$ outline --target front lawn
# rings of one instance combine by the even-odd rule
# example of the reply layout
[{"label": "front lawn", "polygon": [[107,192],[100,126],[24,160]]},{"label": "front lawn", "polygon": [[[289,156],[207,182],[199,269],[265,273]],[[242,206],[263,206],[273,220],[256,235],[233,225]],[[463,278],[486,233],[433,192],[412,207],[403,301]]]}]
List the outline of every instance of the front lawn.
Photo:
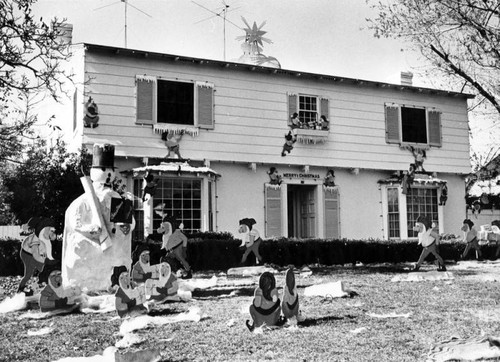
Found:
[{"label": "front lawn", "polygon": [[[123,352],[158,348],[163,361],[243,361],[250,360],[307,361],[424,361],[431,347],[436,343],[455,337],[466,339],[483,335],[500,336],[500,290],[498,286],[500,278],[500,264],[489,262],[481,263],[473,261],[448,266],[455,279],[417,282],[391,281],[396,276],[408,277],[407,265],[390,265],[314,268],[312,276],[297,276],[302,314],[307,318],[301,325],[251,333],[245,326],[251,299],[251,288],[243,288],[235,295],[207,295],[182,303],[164,304],[156,310],[157,315],[178,314],[196,306],[201,309],[202,319],[198,322],[181,322],[140,330],[135,333],[146,340],[141,343],[119,351]],[[27,311],[0,314],[0,361],[52,361],[67,357],[94,356],[121,339],[118,333],[122,321],[114,318],[117,313],[95,314],[73,314],[38,320],[18,318]],[[342,280],[346,287],[358,293],[351,298],[303,297],[304,287]],[[27,333],[41,330],[50,327],[51,334],[32,336]],[[8,291],[13,278],[2,278],[1,288]],[[277,285],[283,286],[284,269],[277,276]],[[423,271],[429,273],[436,269],[434,265],[424,264]],[[196,273],[194,278],[209,277],[216,273]]]}]

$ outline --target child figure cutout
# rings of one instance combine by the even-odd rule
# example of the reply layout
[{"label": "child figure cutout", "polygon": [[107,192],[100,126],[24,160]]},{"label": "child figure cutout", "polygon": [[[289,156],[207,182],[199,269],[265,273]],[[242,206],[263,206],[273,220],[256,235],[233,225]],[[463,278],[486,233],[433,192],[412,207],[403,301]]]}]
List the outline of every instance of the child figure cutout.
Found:
[{"label": "child figure cutout", "polygon": [[48,312],[60,309],[72,309],[75,305],[75,298],[81,294],[79,287],[67,288],[65,289],[62,285],[62,278],[60,270],[54,270],[49,274],[48,283],[42,291],[40,295],[39,303],[41,312]]},{"label": "child figure cutout", "polygon": [[278,171],[275,167],[271,167],[268,173],[270,179],[269,184],[274,185],[281,185],[282,181],[281,176]]},{"label": "child figure cutout", "polygon": [[462,230],[464,234],[464,240],[467,244],[465,249],[462,255],[461,254],[461,259],[465,259],[471,249],[475,250],[477,254],[478,261],[482,261],[482,252],[481,252],[477,236],[477,230],[473,227],[474,223],[469,219],[465,219],[463,222]]},{"label": "child figure cutout", "polygon": [[416,224],[414,228],[415,231],[418,231],[418,243],[422,245],[423,249],[421,254],[413,270],[414,271],[418,271],[421,265],[427,256],[431,253],[435,256],[439,264],[438,271],[447,271],[443,260],[439,254],[437,250],[437,246],[439,239],[439,234],[433,229],[430,221],[428,217],[424,216],[419,216],[416,221]]},{"label": "child figure cutout", "polygon": [[402,182],[402,193],[406,195],[409,191],[414,180],[415,174],[415,163],[414,165],[413,163],[409,165],[409,168],[407,172],[403,177]]},{"label": "child figure cutout", "polygon": [[262,240],[258,231],[252,227],[256,224],[255,219],[251,218],[244,218],[239,221],[239,233],[244,234],[242,242],[240,247],[246,247],[241,260],[241,264],[244,265],[250,252],[253,252],[256,258],[256,264],[262,263],[262,258],[259,252],[259,248]]},{"label": "child figure cutout", "polygon": [[177,277],[172,273],[170,264],[166,260],[162,260],[159,266],[159,279],[151,279],[147,280],[145,285],[146,289],[146,294],[150,296],[150,298],[158,302],[164,301],[168,299],[176,300],[179,299],[177,295],[178,288],[178,284]]},{"label": "child figure cutout", "polygon": [[285,283],[283,295],[282,309],[284,318],[289,320],[294,317],[296,318],[297,322],[302,322],[304,319],[300,313],[299,306],[299,299],[293,268],[289,268],[286,272],[285,277]]},{"label": "child figure cutout", "polygon": [[111,279],[112,286],[118,285],[118,289],[115,294],[115,307],[120,318],[123,318],[129,316],[134,316],[146,313],[148,309],[144,306],[145,300],[145,295],[144,291],[134,287],[134,286],[131,282],[128,270],[125,266],[121,266],[117,267],[114,267],[113,273]]},{"label": "child figure cutout", "polygon": [[248,309],[253,321],[251,325],[249,320],[246,321],[246,325],[250,331],[254,331],[255,327],[260,327],[264,325],[271,326],[284,325],[284,319],[280,317],[281,311],[280,301],[278,291],[276,288],[276,281],[274,275],[269,272],[265,272],[260,276],[259,283],[259,287],[255,288],[254,297],[252,304]]},{"label": "child figure cutout", "polygon": [[165,158],[169,158],[172,152],[176,155],[178,159],[182,159],[181,155],[180,154],[180,147],[179,143],[183,135],[183,131],[180,133],[168,132],[164,132],[162,136],[162,139],[164,139],[168,150],[168,153]]}]

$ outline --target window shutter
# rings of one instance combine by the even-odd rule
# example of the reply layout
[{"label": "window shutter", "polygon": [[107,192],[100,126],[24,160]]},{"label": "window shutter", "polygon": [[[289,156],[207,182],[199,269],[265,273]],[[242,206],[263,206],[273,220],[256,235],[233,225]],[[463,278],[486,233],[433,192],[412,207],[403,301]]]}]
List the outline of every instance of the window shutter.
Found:
[{"label": "window shutter", "polygon": [[146,77],[142,78],[136,78],[136,99],[137,103],[136,114],[136,123],[145,124],[154,124],[154,98],[156,83],[156,79],[151,77]]},{"label": "window shutter", "polygon": [[293,113],[298,112],[297,103],[297,97],[299,97],[295,94],[288,94],[288,125],[291,125],[291,120],[290,120]]},{"label": "window shutter", "polygon": [[198,105],[198,115],[197,124],[199,128],[206,129],[214,129],[214,118],[213,114],[214,96],[214,87],[212,84],[204,83],[197,83]]},{"label": "window shutter", "polygon": [[324,115],[327,119],[328,121],[329,119],[329,99],[327,98],[321,98],[320,101],[320,116]]},{"label": "window shutter", "polygon": [[429,135],[429,146],[442,147],[442,142],[441,119],[441,112],[433,110],[429,110],[428,113]]},{"label": "window shutter", "polygon": [[386,133],[386,143],[400,143],[400,129],[399,110],[399,106],[395,105],[386,105],[385,108]]},{"label": "window shutter", "polygon": [[325,210],[324,216],[325,218],[324,222],[325,228],[325,237],[331,239],[340,239],[339,211],[338,189],[332,190],[326,189],[324,194]]},{"label": "window shutter", "polygon": [[265,185],[265,201],[266,233],[266,237],[277,237],[282,236],[281,223],[281,188],[275,188]]}]

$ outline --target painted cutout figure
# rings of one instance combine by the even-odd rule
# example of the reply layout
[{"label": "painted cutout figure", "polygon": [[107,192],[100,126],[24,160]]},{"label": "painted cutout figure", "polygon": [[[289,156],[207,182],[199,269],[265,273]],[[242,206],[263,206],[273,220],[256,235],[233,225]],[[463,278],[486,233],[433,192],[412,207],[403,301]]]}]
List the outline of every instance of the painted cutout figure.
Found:
[{"label": "painted cutout figure", "polygon": [[159,265],[159,275],[158,279],[149,279],[146,283],[146,294],[152,299],[156,301],[161,301],[165,300],[169,298],[173,298],[177,297],[178,285],[178,281],[176,276],[172,272],[170,264],[163,258]]},{"label": "painted cutout figure", "polygon": [[275,167],[271,167],[268,173],[270,179],[269,183],[272,185],[281,185],[282,181],[277,169]]},{"label": "painted cutout figure", "polygon": [[181,133],[169,132],[164,132],[162,135],[162,139],[164,140],[168,150],[168,154],[164,158],[169,158],[172,153],[177,156],[178,159],[182,159],[181,155],[180,154],[180,147],[179,143],[183,135],[183,131],[179,132]]},{"label": "painted cutout figure", "polygon": [[264,325],[270,326],[283,325],[285,321],[281,316],[281,302],[279,298],[278,290],[276,288],[276,281],[274,275],[269,272],[264,272],[260,277],[259,282],[259,286],[255,289],[253,302],[249,308],[249,312],[253,322],[251,325],[249,319],[245,322],[249,330],[253,331],[256,327],[260,327]]},{"label": "painted cutout figure", "polygon": [[415,175],[415,164],[411,163],[408,170],[403,177],[402,182],[402,193],[406,195],[407,194],[409,193],[411,186],[413,183]]},{"label": "painted cutout figure", "polygon": [[415,165],[415,171],[418,172],[426,172],[423,166],[424,159],[426,159],[426,151],[422,149],[413,147],[414,146],[410,146],[410,150],[412,153],[415,159],[414,163]]},{"label": "painted cutout figure", "polygon": [[[113,145],[107,144],[95,144],[93,149],[92,167],[90,171],[90,179],[86,177],[81,178],[85,193],[72,202],[66,211],[63,243],[62,272],[64,286],[78,286],[83,290],[106,290],[110,285],[110,278],[114,266],[125,265],[130,269],[132,262],[131,255],[132,251],[131,232],[136,224],[131,214],[130,221],[121,221],[117,218],[119,209],[113,209],[113,205],[123,205],[123,197],[111,187],[115,177],[114,156],[115,149]],[[127,192],[126,197],[130,200],[133,196]]]},{"label": "painted cutout figure", "polygon": [[26,285],[30,278],[43,271],[44,267],[48,260],[54,260],[52,256],[52,246],[51,241],[56,240],[55,228],[55,224],[50,218],[45,218],[33,217],[25,224],[25,228],[33,232],[25,238],[21,244],[20,257],[24,265],[24,274],[19,284],[17,292],[25,292],[26,295],[33,295],[33,290],[25,290]]},{"label": "painted cutout figure", "polygon": [[461,254],[461,259],[465,259],[472,248],[476,251],[478,260],[481,261],[482,259],[482,253],[480,248],[478,239],[477,235],[477,231],[474,227],[474,223],[469,219],[465,219],[463,222],[462,230],[464,234],[464,240],[466,243],[466,247],[462,255]]},{"label": "painted cutout figure", "polygon": [[92,98],[93,97],[89,97],[88,101],[84,104],[84,127],[89,128],[95,128],[98,126],[99,116],[98,106],[97,105]]},{"label": "painted cutout figure", "polygon": [[48,312],[60,309],[72,309],[75,305],[75,298],[80,295],[81,292],[79,288],[64,288],[62,285],[62,281],[61,272],[58,270],[54,270],[49,274],[48,283],[42,291],[40,295],[39,305],[42,312]]},{"label": "painted cutout figure", "polygon": [[439,235],[434,229],[433,231],[431,223],[427,216],[419,216],[416,221],[414,229],[416,231],[418,231],[418,243],[422,245],[423,249],[421,254],[413,270],[414,271],[418,271],[421,265],[427,256],[431,253],[435,256],[439,264],[438,271],[447,271],[443,260],[439,254],[438,255],[437,246],[439,239]]},{"label": "painted cutout figure", "polygon": [[244,265],[250,252],[253,252],[256,258],[256,264],[260,264],[262,262],[262,258],[259,252],[259,248],[262,240],[258,231],[252,226],[256,224],[255,219],[251,218],[244,218],[239,221],[239,233],[244,234],[240,247],[246,247],[244,252],[240,264]]},{"label": "painted cutout figure", "polygon": [[145,283],[149,279],[158,279],[158,270],[155,266],[150,265],[150,252],[147,246],[143,245],[139,245],[135,252],[138,257],[137,261],[134,265],[132,271],[132,280],[136,283]]},{"label": "painted cutout figure", "polygon": [[154,175],[150,173],[146,173],[148,174],[144,177],[144,181],[145,185],[143,190],[143,194],[142,198],[143,202],[145,202],[149,200],[153,197],[154,197],[157,185],[157,181],[155,179]]},{"label": "painted cutout figure", "polygon": [[128,270],[125,266],[121,266],[117,267],[114,267],[113,273],[111,277],[111,286],[117,285],[118,288],[115,294],[115,307],[118,314],[121,318],[143,314],[147,312],[147,309],[144,305],[145,301],[145,295],[144,290],[135,287],[131,282]]},{"label": "painted cutout figure", "polygon": [[157,231],[158,233],[162,234],[162,245],[161,249],[165,249],[167,253],[167,256],[171,256],[178,260],[183,266],[186,273],[182,277],[182,279],[188,279],[192,278],[192,274],[191,267],[187,260],[187,244],[188,240],[182,231],[183,227],[183,224],[178,222],[175,218],[165,217]]},{"label": "painted cutout figure", "polygon": [[285,136],[285,143],[284,143],[282,151],[281,156],[285,157],[287,152],[289,155],[292,149],[293,151],[293,146],[296,141],[296,138],[292,135],[291,131],[286,135]]},{"label": "painted cutout figure", "polygon": [[445,184],[442,186],[439,205],[442,206],[444,206],[445,205],[448,198],[448,189],[446,184]]},{"label": "painted cutout figure", "polygon": [[282,306],[283,316],[287,319],[296,318],[297,322],[302,322],[304,319],[300,313],[299,306],[299,297],[296,284],[293,268],[289,268],[286,272],[285,277],[285,285],[283,289],[283,299]]},{"label": "painted cutout figure", "polygon": [[330,169],[329,169],[325,177],[324,182],[324,186],[330,187],[334,187],[336,186],[335,181],[335,177],[334,170]]}]

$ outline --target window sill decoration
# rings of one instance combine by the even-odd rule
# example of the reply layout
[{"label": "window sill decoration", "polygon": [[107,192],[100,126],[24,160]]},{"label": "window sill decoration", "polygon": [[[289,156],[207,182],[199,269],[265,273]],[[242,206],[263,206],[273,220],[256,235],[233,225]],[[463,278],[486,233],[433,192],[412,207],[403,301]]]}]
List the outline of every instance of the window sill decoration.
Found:
[{"label": "window sill decoration", "polygon": [[[429,175],[416,173],[413,180],[412,185],[419,185],[428,186],[426,185],[437,186],[446,185],[448,181],[434,177]],[[379,180],[378,183],[381,184],[386,184],[391,186],[396,185],[401,185],[403,178],[402,176],[395,175],[385,179]]]},{"label": "window sill decoration", "polygon": [[171,162],[167,163],[162,163],[159,165],[152,165],[135,168],[131,170],[134,177],[145,177],[146,174],[155,174],[161,176],[174,175],[179,176],[180,174],[184,174],[207,175],[213,177],[220,177],[220,174],[213,170],[207,167],[197,167],[189,165],[187,162]]},{"label": "window sill decoration", "polygon": [[162,134],[166,132],[170,134],[174,134],[178,135],[183,134],[188,134],[192,136],[193,137],[198,136],[199,132],[199,128],[198,127],[190,126],[178,125],[162,123],[158,123],[153,125],[153,130],[155,133]]},{"label": "window sill decoration", "polygon": [[325,143],[328,137],[329,131],[327,130],[302,129],[301,129],[295,129],[296,133],[297,139],[299,142],[307,144],[311,143],[315,144],[320,143]]}]

